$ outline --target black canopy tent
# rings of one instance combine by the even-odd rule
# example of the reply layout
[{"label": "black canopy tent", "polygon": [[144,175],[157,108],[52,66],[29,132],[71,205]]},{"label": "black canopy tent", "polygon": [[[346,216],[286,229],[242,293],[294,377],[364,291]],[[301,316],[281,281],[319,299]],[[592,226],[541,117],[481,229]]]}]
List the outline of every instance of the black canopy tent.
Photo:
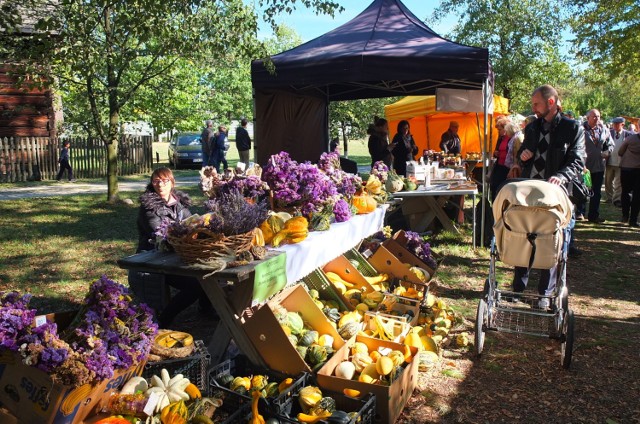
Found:
[{"label": "black canopy tent", "polygon": [[287,151],[293,159],[316,161],[327,148],[329,140],[328,127],[328,106],[330,101],[396,96],[435,94],[437,88],[452,88],[470,90],[485,90],[485,111],[488,99],[492,95],[489,84],[491,74],[487,49],[462,45],[440,37],[412,13],[398,0],[375,0],[369,7],[349,22],[309,42],[270,58],[275,68],[275,73],[270,73],[264,60],[252,61],[252,83],[254,87],[256,156],[258,163],[264,164],[272,154]]}]

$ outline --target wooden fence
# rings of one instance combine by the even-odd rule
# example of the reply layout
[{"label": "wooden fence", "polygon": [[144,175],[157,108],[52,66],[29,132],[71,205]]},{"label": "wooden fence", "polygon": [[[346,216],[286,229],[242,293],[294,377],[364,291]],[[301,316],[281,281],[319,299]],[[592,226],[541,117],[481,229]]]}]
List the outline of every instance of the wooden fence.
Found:
[{"label": "wooden fence", "polygon": [[[68,139],[40,137],[16,137],[0,138],[0,182],[38,181],[55,179],[59,168],[58,160],[63,141],[70,141],[70,162],[75,178],[102,178],[107,176],[107,153],[106,146],[100,140],[89,138],[74,138]],[[153,169],[152,136],[123,136],[120,140],[118,148],[118,174],[122,176],[151,172]]]}]

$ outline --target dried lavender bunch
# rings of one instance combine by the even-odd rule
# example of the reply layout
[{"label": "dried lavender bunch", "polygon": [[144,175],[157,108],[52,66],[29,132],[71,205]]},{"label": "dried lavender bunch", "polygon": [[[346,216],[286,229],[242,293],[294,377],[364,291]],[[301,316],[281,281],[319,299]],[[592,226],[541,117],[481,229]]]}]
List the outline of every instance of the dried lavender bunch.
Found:
[{"label": "dried lavender bunch", "polygon": [[[254,203],[247,202],[242,193],[236,190],[224,194],[218,198],[210,200],[205,203],[205,207],[220,219],[212,219],[209,226],[213,231],[220,232],[227,236],[242,234],[252,230],[262,224],[268,218],[268,210],[266,201],[262,201]],[[213,226],[220,227],[214,230]]]}]

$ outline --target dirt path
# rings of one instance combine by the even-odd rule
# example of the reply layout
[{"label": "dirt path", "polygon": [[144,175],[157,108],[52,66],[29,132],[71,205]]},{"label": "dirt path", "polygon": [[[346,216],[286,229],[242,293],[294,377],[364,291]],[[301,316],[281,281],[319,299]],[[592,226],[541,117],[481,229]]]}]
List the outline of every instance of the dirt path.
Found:
[{"label": "dirt path", "polygon": [[[607,211],[610,222],[604,225],[580,224],[577,231],[580,248],[584,250],[583,256],[568,262],[568,281],[570,289],[570,306],[576,315],[575,344],[571,369],[567,371],[560,366],[560,344],[554,340],[502,333],[487,333],[484,352],[481,358],[475,358],[472,345],[468,350],[447,349],[438,367],[420,375],[419,385],[400,419],[400,423],[621,423],[640,423],[640,405],[636,397],[640,390],[640,277],[640,232],[613,221],[619,211],[611,206]],[[487,273],[469,277],[468,286],[441,282],[438,291],[454,305],[477,305],[482,281]],[[464,327],[473,332],[475,313],[466,312]]]}]

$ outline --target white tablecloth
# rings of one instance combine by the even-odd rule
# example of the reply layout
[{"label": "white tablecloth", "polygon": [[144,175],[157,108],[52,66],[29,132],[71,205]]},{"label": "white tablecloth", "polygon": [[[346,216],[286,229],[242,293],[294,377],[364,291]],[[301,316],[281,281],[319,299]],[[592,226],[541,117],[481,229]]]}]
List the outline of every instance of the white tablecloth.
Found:
[{"label": "white tablecloth", "polygon": [[387,205],[378,206],[373,213],[354,216],[346,222],[332,224],[328,231],[312,231],[303,242],[290,245],[284,245],[274,250],[286,252],[286,265],[287,285],[291,285],[308,275],[315,269],[322,266],[354,247],[363,239],[373,234],[382,228]]}]

